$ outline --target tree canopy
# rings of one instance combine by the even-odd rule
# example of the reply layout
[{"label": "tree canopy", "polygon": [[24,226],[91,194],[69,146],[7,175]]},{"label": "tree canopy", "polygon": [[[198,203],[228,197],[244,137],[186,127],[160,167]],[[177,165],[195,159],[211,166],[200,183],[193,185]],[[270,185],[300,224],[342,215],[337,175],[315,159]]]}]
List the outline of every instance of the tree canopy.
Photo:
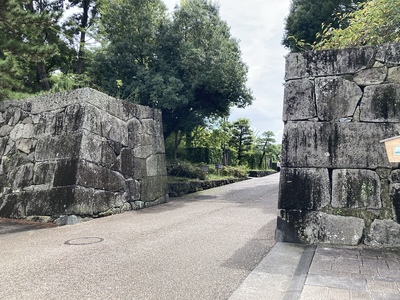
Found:
[{"label": "tree canopy", "polygon": [[398,0],[374,0],[362,4],[359,10],[352,12],[339,15],[340,24],[345,23],[346,27],[333,28],[331,24],[327,24],[320,35],[321,41],[315,45],[314,49],[341,48],[354,46],[373,45],[377,45],[389,42],[400,42],[400,6]]},{"label": "tree canopy", "polygon": [[334,17],[339,13],[344,13],[351,12],[357,9],[357,4],[367,0],[322,0],[318,1],[312,0],[292,0],[289,13],[285,22],[285,30],[282,44],[293,52],[297,52],[306,50],[310,50],[313,44],[320,41],[320,39],[317,35],[321,30],[321,26],[323,23],[330,24],[331,28],[337,28],[346,26],[345,22],[340,22]]},{"label": "tree canopy", "polygon": [[165,133],[167,137],[174,132],[188,133],[198,126],[203,124],[206,118],[217,116],[227,116],[231,106],[244,107],[252,103],[253,96],[246,86],[247,76],[247,68],[241,59],[241,55],[237,40],[231,37],[228,25],[219,17],[219,8],[214,3],[204,0],[191,0],[183,1],[175,9],[172,19],[168,18],[164,4],[160,1],[140,0],[114,0],[109,2],[102,12],[102,23],[108,44],[96,53],[92,70],[96,84],[106,92],[134,102],[162,109]]},{"label": "tree canopy", "polygon": [[[2,8],[0,12],[0,99],[8,97],[11,92],[17,90],[21,92],[26,91],[28,86],[32,86],[32,82],[40,81],[40,69],[36,68],[45,59],[55,55],[57,51],[57,47],[51,42],[52,34],[52,28],[57,27],[57,23],[59,16],[57,6],[50,4],[45,1],[38,3],[33,1],[21,0],[0,0],[0,5]],[[46,84],[43,80],[42,84]]]},{"label": "tree canopy", "polygon": [[237,154],[237,158],[239,165],[245,165],[245,162],[252,148],[253,142],[253,132],[250,126],[250,121],[244,118],[240,118],[232,124],[231,138],[229,142],[230,146],[236,150]]}]

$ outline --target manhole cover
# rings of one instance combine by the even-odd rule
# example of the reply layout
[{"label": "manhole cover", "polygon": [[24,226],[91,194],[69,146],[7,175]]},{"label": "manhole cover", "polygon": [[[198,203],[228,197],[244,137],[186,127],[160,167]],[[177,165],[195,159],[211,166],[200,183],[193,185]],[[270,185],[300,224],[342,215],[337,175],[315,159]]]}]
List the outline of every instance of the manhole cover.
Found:
[{"label": "manhole cover", "polygon": [[84,238],[79,238],[68,240],[63,244],[70,245],[86,245],[98,243],[102,242],[105,239],[98,237],[82,237]]}]

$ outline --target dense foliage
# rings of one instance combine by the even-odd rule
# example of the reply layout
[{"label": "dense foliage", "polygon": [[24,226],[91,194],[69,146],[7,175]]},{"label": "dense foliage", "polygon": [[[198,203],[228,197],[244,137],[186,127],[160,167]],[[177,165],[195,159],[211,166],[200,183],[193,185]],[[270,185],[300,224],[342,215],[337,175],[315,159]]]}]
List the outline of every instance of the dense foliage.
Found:
[{"label": "dense foliage", "polygon": [[246,87],[247,68],[242,62],[238,43],[230,34],[228,25],[220,19],[218,6],[208,1],[202,0],[182,1],[180,6],[175,9],[172,20],[168,17],[164,4],[159,0],[154,1],[144,0],[113,0],[103,6],[101,23],[108,43],[96,53],[92,71],[93,77],[98,86],[106,92],[134,102],[162,109],[163,113],[164,129],[166,138],[173,133],[188,134],[198,126],[204,124],[206,118],[228,116],[230,107],[234,106],[243,107],[252,103],[252,95]]},{"label": "dense foliage", "polygon": [[312,0],[292,0],[290,10],[285,23],[285,30],[282,44],[293,52],[297,52],[306,50],[310,50],[313,44],[320,41],[320,39],[317,35],[321,30],[321,26],[323,23],[328,24],[333,28],[345,27],[347,25],[334,17],[338,14],[351,12],[357,9],[357,4],[358,4],[367,0],[322,0],[318,1]]},{"label": "dense foliage", "polygon": [[360,6],[359,10],[352,12],[338,15],[337,17],[341,24],[345,23],[347,26],[339,26],[339,28],[333,28],[331,24],[327,24],[319,36],[321,40],[314,48],[316,49],[337,48],[341,48],[354,46],[373,45],[377,45],[389,42],[400,42],[400,6],[398,0],[375,0],[367,2]]}]

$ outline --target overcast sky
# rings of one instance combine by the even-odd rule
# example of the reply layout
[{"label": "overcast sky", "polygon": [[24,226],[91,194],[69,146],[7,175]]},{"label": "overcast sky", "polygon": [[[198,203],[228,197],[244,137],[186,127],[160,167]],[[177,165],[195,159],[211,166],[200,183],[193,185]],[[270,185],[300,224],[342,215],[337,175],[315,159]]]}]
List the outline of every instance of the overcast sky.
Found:
[{"label": "overcast sky", "polygon": [[[285,62],[284,58],[288,51],[281,44],[283,34],[284,20],[289,11],[290,0],[219,0],[221,18],[227,22],[231,29],[231,35],[240,41],[240,46],[243,60],[249,68],[247,85],[253,92],[255,99],[252,105],[244,109],[233,108],[229,121],[234,121],[240,118],[248,118],[253,129],[260,134],[266,131],[274,132],[277,143],[281,143],[283,126],[282,117],[283,89]],[[162,0],[172,12],[175,5],[181,2],[178,0]]]}]

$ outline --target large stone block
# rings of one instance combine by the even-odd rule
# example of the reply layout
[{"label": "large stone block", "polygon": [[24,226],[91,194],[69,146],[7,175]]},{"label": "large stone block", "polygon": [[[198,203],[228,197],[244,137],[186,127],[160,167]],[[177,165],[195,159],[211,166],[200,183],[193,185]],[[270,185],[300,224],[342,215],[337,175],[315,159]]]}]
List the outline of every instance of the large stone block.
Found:
[{"label": "large stone block", "polygon": [[111,140],[117,142],[118,142],[126,146],[128,145],[128,128],[126,123],[119,119],[115,117],[103,112],[102,117],[102,123],[101,121],[102,129],[101,136],[106,138],[107,140]]},{"label": "large stone block", "polygon": [[109,156],[103,145],[106,141],[101,136],[94,133],[86,130],[82,130],[82,136],[80,145],[80,149],[79,158],[88,161],[100,164],[105,160],[109,159]]},{"label": "large stone block", "polygon": [[315,85],[316,103],[318,115],[318,119],[322,121],[338,121],[344,118],[353,117],[355,111],[359,101],[363,94],[361,89],[357,84],[342,77],[324,77],[324,78],[315,78]]},{"label": "large stone block", "polygon": [[124,204],[127,202],[124,194],[116,193],[108,191],[89,188],[79,186],[75,188],[74,195],[74,202],[66,209],[66,214],[71,215],[71,214],[96,216],[122,212]]},{"label": "large stone block", "polygon": [[330,192],[330,184],[329,173],[327,169],[305,168],[298,169],[294,168],[282,168],[280,178],[279,196],[278,209],[294,210],[317,210],[330,204],[331,199]]},{"label": "large stone block", "polygon": [[390,83],[396,83],[400,84],[400,67],[396,66],[396,67],[389,68],[388,73],[388,75],[386,81]]},{"label": "large stone block", "polygon": [[283,121],[285,122],[289,120],[305,120],[314,118],[317,116],[315,100],[315,96],[314,85],[313,81],[306,79],[302,79],[300,80],[296,80],[290,81],[285,84],[284,96],[283,115]]},{"label": "large stone block", "polygon": [[380,141],[386,138],[397,135],[397,126],[394,124],[352,123],[300,122],[287,122],[284,129],[282,145],[282,165],[288,167],[307,167],[311,166],[321,168],[337,168],[374,169],[378,167],[386,167],[391,168],[384,146]]},{"label": "large stone block", "polygon": [[358,85],[360,86],[364,86],[384,83],[388,75],[388,68],[385,66],[381,67],[376,67],[368,69],[362,70],[355,74],[354,78],[354,82]]},{"label": "large stone block", "polygon": [[394,43],[390,44],[385,44],[378,47],[378,50],[376,56],[376,60],[380,61],[384,63],[388,66],[400,65],[400,44],[398,43]]},{"label": "large stone block", "polygon": [[376,219],[372,224],[368,235],[366,239],[366,244],[373,246],[380,246],[391,247],[396,246],[396,247],[400,245],[400,225],[392,220],[380,220]]},{"label": "large stone block", "polygon": [[73,133],[66,135],[48,136],[47,138],[39,139],[36,146],[35,157],[35,161],[43,161],[65,159],[76,159],[79,157],[82,134],[78,132],[79,133]]},{"label": "large stone block", "polygon": [[358,245],[361,240],[365,226],[364,220],[359,218],[333,215],[320,212],[310,212],[304,218],[299,234],[301,240],[306,243],[313,244],[324,243],[331,244],[354,245]]},{"label": "large stone block", "polygon": [[[26,216],[38,215],[57,216],[66,214],[68,207],[70,207],[75,199],[74,194],[74,186],[67,186],[65,187],[52,188],[47,190],[35,191],[28,193],[24,193],[22,197],[26,197]],[[30,200],[29,197],[33,197]]]},{"label": "large stone block", "polygon": [[384,84],[382,85],[367,86],[364,91],[364,95],[361,102],[360,111],[360,121],[367,122],[385,122],[400,123],[400,84]]},{"label": "large stone block", "polygon": [[157,200],[158,198],[167,196],[168,194],[167,176],[158,176],[156,177],[147,177],[143,178],[140,180],[141,184],[141,200],[144,202],[152,202]]},{"label": "large stone block", "polygon": [[54,172],[53,185],[55,187],[69,186],[73,186],[75,185],[77,181],[77,177],[78,167],[79,162],[76,158],[71,160],[57,160]]},{"label": "large stone block", "polygon": [[373,66],[375,61],[374,57],[376,50],[372,47],[364,47],[360,48],[354,48],[313,51],[289,54],[286,58],[286,67],[285,80],[297,79],[301,78],[338,75],[353,74],[363,69],[369,68]]},{"label": "large stone block", "polygon": [[333,170],[332,183],[332,206],[336,208],[354,208],[375,209],[379,209],[382,207],[381,198],[381,186],[380,179],[377,173],[370,170],[343,169],[339,170]]},{"label": "large stone block", "polygon": [[89,162],[81,160],[78,163],[78,168],[76,176],[76,185],[91,188],[115,192],[120,192],[125,190],[125,178],[119,173]]},{"label": "large stone block", "polygon": [[166,163],[163,154],[155,154],[146,159],[146,169],[147,176],[156,176],[158,175],[167,176],[166,167]]}]

